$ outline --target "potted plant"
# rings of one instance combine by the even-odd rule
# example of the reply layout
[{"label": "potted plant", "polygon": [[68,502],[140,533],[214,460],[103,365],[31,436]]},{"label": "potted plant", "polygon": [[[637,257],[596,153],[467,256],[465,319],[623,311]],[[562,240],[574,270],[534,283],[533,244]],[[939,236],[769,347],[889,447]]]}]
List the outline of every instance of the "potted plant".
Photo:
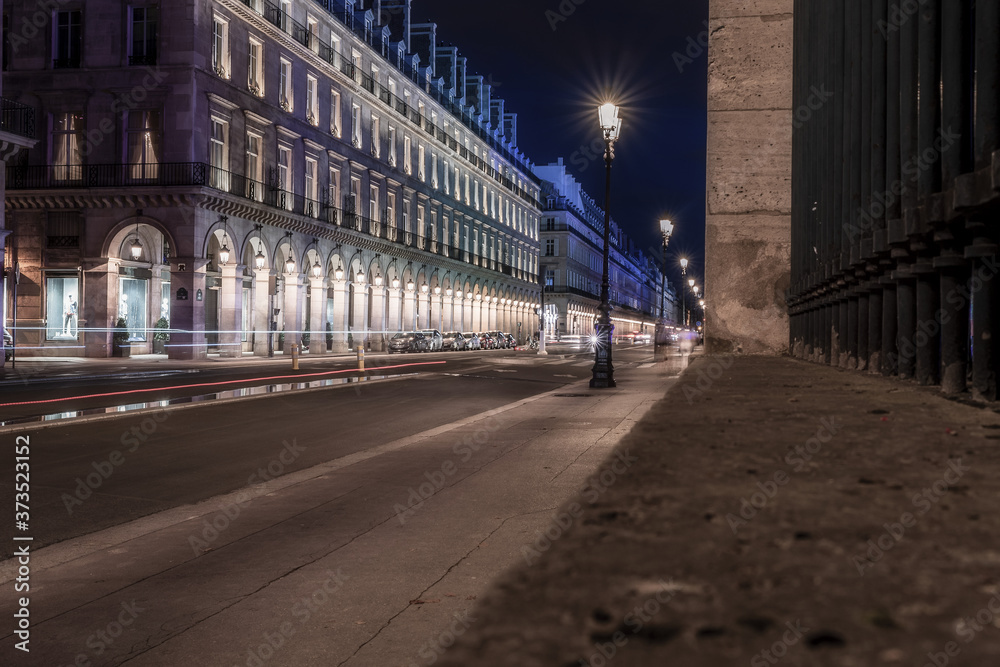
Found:
[{"label": "potted plant", "polygon": [[154,325],[153,346],[153,351],[156,355],[165,353],[165,345],[169,340],[169,334],[167,331],[169,328],[169,321],[164,317],[160,317]]},{"label": "potted plant", "polygon": [[123,317],[119,317],[116,322],[113,335],[113,357],[130,357],[131,345],[129,341],[129,333],[127,327],[126,321]]}]

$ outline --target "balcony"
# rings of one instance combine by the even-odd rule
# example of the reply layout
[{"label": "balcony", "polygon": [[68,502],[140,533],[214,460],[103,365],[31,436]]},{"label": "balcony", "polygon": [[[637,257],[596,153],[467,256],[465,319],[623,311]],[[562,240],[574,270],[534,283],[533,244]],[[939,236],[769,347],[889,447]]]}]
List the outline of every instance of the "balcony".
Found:
[{"label": "balcony", "polygon": [[34,108],[21,104],[5,98],[0,98],[0,131],[31,139],[35,139],[35,112]]}]

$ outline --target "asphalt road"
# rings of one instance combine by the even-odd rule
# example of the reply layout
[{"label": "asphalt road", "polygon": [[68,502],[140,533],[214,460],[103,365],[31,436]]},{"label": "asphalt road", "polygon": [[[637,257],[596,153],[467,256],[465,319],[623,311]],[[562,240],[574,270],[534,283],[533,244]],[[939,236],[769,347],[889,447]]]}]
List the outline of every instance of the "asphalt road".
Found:
[{"label": "asphalt road", "polygon": [[[392,667],[431,664],[449,627],[456,633],[489,580],[522,554],[520,548],[549,526],[549,515],[584,482],[619,439],[667,388],[668,376],[651,368],[651,347],[616,349],[619,389],[603,392],[588,390],[589,355],[538,357],[529,353],[429,354],[401,357],[408,361],[447,361],[409,376],[308,391],[284,391],[260,397],[131,413],[94,420],[0,429],[0,438],[12,440],[16,432],[31,438],[31,548],[37,573],[32,581],[37,649],[25,665],[100,664],[159,665],[336,665]],[[70,396],[121,384],[87,379],[32,388],[40,397]],[[94,632],[141,614],[120,642]],[[261,375],[259,367],[199,376],[197,382]],[[7,560],[0,577],[9,590],[14,566]],[[2,617],[11,618],[11,597],[0,598]],[[305,373],[349,361],[316,361]],[[161,378],[127,381],[140,389],[155,385]],[[0,627],[4,650],[13,642],[7,626]],[[0,482],[5,500],[14,496],[7,479]]]}]

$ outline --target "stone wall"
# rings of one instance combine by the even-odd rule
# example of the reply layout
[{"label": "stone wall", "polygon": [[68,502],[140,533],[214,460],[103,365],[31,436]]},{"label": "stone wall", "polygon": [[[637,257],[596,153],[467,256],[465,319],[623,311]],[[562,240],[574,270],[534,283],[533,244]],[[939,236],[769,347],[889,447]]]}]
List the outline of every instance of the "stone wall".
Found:
[{"label": "stone wall", "polygon": [[707,295],[706,322],[706,349],[712,353],[780,354],[788,349],[788,319],[784,294],[790,283],[791,158],[792,136],[792,0],[711,0],[709,53],[705,289]]}]

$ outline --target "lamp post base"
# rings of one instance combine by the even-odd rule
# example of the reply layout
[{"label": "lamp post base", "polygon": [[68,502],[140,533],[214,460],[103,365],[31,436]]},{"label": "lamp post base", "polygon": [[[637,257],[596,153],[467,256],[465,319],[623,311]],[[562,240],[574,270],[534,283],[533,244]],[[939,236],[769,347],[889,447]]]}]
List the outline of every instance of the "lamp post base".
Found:
[{"label": "lamp post base", "polygon": [[612,388],[617,386],[614,377],[614,369],[612,361],[612,342],[613,326],[609,318],[600,318],[596,325],[597,339],[595,351],[595,362],[592,368],[592,377],[589,387],[594,388]]}]

